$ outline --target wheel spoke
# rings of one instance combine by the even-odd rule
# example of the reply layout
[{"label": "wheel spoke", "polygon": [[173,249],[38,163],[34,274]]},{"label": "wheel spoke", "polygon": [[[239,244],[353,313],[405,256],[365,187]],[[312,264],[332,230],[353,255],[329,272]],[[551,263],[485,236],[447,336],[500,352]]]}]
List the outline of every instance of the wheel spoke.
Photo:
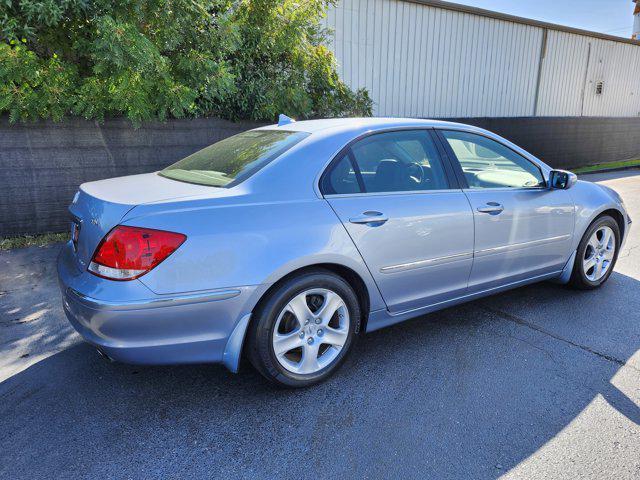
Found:
[{"label": "wheel spoke", "polygon": [[587,259],[583,262],[583,266],[585,274],[596,264],[595,256],[591,256],[591,257]]},{"label": "wheel spoke", "polygon": [[602,275],[602,266],[603,268],[602,262],[598,262],[595,267],[594,269],[594,273],[593,275],[595,280],[598,280]]},{"label": "wheel spoke", "polygon": [[313,373],[321,368],[318,361],[318,352],[319,344],[317,343],[313,345],[304,344],[306,345],[303,348],[302,358],[298,365],[300,373]]},{"label": "wheel spoke", "polygon": [[595,232],[591,237],[589,240],[588,245],[591,246],[594,251],[598,251],[597,250],[599,247],[599,241],[597,237],[597,232]]},{"label": "wheel spoke", "polygon": [[612,235],[612,231],[608,228],[607,228],[603,230],[603,237],[602,246],[606,248],[607,248],[611,239]]},{"label": "wheel spoke", "polygon": [[340,297],[336,294],[330,291],[328,291],[325,296],[324,302],[322,306],[319,310],[315,315],[321,319],[324,325],[328,324],[338,308],[339,308],[344,304]]},{"label": "wheel spoke", "polygon": [[604,259],[609,261],[613,260],[613,257],[616,251],[613,247],[611,250],[605,250],[604,255]]},{"label": "wheel spoke", "polygon": [[338,347],[343,347],[346,341],[348,334],[348,329],[336,329],[329,327],[325,327],[323,335],[321,339],[321,343],[332,345]]},{"label": "wheel spoke", "polygon": [[306,293],[302,293],[293,298],[288,304],[287,307],[288,311],[294,314],[300,325],[303,326],[307,320],[312,317],[312,313],[307,304],[306,299]]},{"label": "wheel spoke", "polygon": [[300,329],[290,333],[284,334],[275,333],[273,337],[273,341],[274,351],[276,355],[281,356],[292,350],[296,348],[304,345],[303,340],[299,335]]}]

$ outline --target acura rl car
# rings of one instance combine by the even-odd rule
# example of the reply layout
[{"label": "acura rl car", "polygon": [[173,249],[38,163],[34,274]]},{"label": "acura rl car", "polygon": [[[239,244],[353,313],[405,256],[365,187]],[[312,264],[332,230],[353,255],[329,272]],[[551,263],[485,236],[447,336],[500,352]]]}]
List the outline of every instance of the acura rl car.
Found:
[{"label": "acura rl car", "polygon": [[261,374],[278,385],[298,387],[320,382],[338,369],[361,334],[460,303],[534,282],[553,280],[582,289],[596,289],[609,279],[631,223],[621,199],[612,189],[577,179],[573,173],[553,169],[529,153],[493,133],[467,125],[429,120],[372,118],[360,119],[332,119],[294,122],[283,116],[279,124],[247,131],[211,145],[158,172],[83,183],[70,205],[72,237],[59,256],[58,269],[65,313],[75,329],[109,359],[132,363],[149,364],[220,362],[236,373],[241,356],[246,356]]}]

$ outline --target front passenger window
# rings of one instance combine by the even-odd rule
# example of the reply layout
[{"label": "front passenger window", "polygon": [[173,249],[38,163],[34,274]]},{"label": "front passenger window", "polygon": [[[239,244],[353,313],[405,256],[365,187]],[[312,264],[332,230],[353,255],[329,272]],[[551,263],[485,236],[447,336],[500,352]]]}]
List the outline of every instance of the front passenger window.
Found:
[{"label": "front passenger window", "polygon": [[443,134],[458,160],[470,189],[502,188],[535,188],[544,186],[545,182],[540,170],[536,165],[507,147],[493,140],[483,136],[466,132],[444,130]]}]

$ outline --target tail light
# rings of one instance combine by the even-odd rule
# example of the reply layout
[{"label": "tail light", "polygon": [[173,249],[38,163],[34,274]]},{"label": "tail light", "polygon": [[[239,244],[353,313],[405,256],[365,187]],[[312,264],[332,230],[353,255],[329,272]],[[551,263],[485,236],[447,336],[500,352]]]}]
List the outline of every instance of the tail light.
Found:
[{"label": "tail light", "polygon": [[132,280],[149,272],[175,251],[186,239],[185,235],[178,233],[137,227],[123,226],[117,226],[108,233],[99,244],[90,263],[88,270],[98,276],[113,280]]}]

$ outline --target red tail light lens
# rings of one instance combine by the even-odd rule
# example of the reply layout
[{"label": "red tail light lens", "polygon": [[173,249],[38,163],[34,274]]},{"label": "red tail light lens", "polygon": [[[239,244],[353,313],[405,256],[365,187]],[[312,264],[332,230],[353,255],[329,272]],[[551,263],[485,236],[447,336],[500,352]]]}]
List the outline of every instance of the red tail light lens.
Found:
[{"label": "red tail light lens", "polygon": [[186,240],[186,236],[178,233],[137,227],[117,226],[108,233],[98,246],[90,263],[88,270],[98,276],[114,280],[131,280],[139,277],[150,271],[170,255]]}]

